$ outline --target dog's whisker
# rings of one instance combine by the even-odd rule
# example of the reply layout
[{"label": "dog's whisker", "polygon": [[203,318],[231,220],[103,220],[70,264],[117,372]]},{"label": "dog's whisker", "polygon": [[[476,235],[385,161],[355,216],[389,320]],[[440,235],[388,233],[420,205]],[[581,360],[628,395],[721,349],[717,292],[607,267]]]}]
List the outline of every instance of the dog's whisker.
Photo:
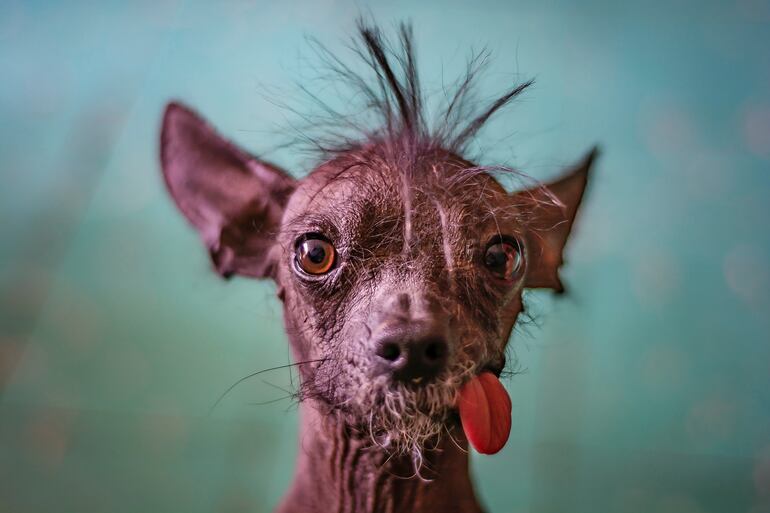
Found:
[{"label": "dog's whisker", "polygon": [[308,360],[264,369],[250,374],[239,379],[224,391],[212,405],[209,411],[210,416],[223,399],[235,388],[242,383],[252,378],[265,373],[273,371],[295,367],[307,364],[322,362],[329,358],[320,358],[318,359]]},{"label": "dog's whisker", "polygon": [[262,406],[276,403],[284,400],[293,398],[295,396],[292,394],[289,395],[270,400],[255,402],[251,402],[247,403],[248,405],[257,406]]}]

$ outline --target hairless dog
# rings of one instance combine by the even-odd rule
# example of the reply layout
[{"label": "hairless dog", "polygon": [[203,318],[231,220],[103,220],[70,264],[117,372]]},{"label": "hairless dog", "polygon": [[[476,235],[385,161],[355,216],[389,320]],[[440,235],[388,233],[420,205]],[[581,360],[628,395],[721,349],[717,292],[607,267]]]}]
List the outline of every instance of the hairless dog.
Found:
[{"label": "hairless dog", "polygon": [[368,80],[332,54],[322,51],[328,65],[356,91],[350,99],[359,100],[378,123],[360,124],[326,109],[339,128],[313,140],[323,153],[321,163],[301,180],[225,140],[194,111],[178,103],[168,104],[162,124],[161,159],[165,182],[179,209],[199,232],[219,275],[272,279],[283,307],[285,326],[300,376],[301,445],[293,483],[278,508],[278,512],[481,512],[469,475],[468,447],[487,454],[499,451],[507,441],[511,424],[511,402],[499,379],[512,329],[523,309],[522,292],[529,287],[564,291],[559,275],[563,250],[582,197],[596,149],[550,184],[534,183],[511,193],[498,181],[503,174],[517,172],[502,166],[482,166],[470,161],[466,149],[484,123],[530,84],[516,85],[485,107],[472,100],[471,89],[482,59],[473,59],[440,113],[429,120],[417,74],[411,27],[402,24],[395,45],[376,27],[360,22],[354,50],[372,74]]}]

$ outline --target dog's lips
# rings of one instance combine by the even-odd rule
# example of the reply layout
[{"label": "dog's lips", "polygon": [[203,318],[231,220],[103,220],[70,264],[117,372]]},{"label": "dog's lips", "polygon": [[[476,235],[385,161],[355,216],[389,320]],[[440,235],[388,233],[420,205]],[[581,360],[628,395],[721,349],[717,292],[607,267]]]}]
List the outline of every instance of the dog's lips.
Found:
[{"label": "dog's lips", "polygon": [[507,441],[510,433],[511,423],[511,403],[510,398],[496,375],[492,372],[486,370],[463,385],[458,395],[457,406],[459,411],[461,423],[466,436],[473,447],[482,454],[493,454],[501,450]]},{"label": "dog's lips", "polygon": [[482,370],[480,374],[486,372],[491,373],[498,378],[502,375],[503,368],[505,364],[499,365],[490,363],[485,366]]}]

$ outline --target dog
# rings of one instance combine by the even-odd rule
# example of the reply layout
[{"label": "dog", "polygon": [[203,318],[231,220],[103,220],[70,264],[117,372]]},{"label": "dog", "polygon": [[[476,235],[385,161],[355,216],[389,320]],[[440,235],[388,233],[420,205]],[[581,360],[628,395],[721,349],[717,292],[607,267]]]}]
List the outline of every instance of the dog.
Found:
[{"label": "dog", "polygon": [[511,427],[511,402],[499,380],[512,330],[523,309],[522,292],[530,287],[564,291],[559,275],[563,253],[597,153],[595,148],[555,181],[509,192],[499,183],[501,174],[518,173],[502,166],[479,166],[465,155],[469,143],[490,117],[522,93],[530,83],[518,84],[482,108],[469,98],[481,61],[474,58],[439,116],[429,119],[416,67],[412,28],[402,23],[395,44],[377,27],[360,21],[355,51],[372,73],[369,80],[327,52],[328,65],[353,88],[378,123],[359,126],[343,115],[330,115],[344,128],[313,140],[322,153],[321,163],[301,180],[229,142],[192,109],[174,101],[167,106],[162,124],[159,150],[165,183],[178,208],[198,231],[219,275],[272,279],[283,308],[285,327],[300,375],[301,446],[293,482],[277,512],[481,512],[468,471],[468,446],[488,455],[502,449]]}]

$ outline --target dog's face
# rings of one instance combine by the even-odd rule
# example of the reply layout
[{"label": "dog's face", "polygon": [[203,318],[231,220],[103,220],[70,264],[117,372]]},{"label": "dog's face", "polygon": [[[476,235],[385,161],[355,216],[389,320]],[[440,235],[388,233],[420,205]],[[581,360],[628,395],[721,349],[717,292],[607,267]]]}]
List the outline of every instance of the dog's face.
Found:
[{"label": "dog's face", "polygon": [[458,389],[467,380],[486,369],[499,375],[505,364],[504,350],[522,305],[522,290],[533,286],[562,290],[558,275],[564,245],[582,195],[593,153],[556,183],[510,194],[487,172],[451,153],[435,149],[413,153],[407,162],[393,158],[392,150],[373,144],[336,156],[299,181],[226,142],[192,111],[173,103],[165,114],[162,136],[162,163],[167,184],[180,209],[199,230],[219,273],[274,278],[284,306],[285,322],[295,358],[302,363],[300,397],[313,399],[315,406],[340,413],[353,427],[363,429],[381,444],[399,450],[419,449],[452,421]]}]

